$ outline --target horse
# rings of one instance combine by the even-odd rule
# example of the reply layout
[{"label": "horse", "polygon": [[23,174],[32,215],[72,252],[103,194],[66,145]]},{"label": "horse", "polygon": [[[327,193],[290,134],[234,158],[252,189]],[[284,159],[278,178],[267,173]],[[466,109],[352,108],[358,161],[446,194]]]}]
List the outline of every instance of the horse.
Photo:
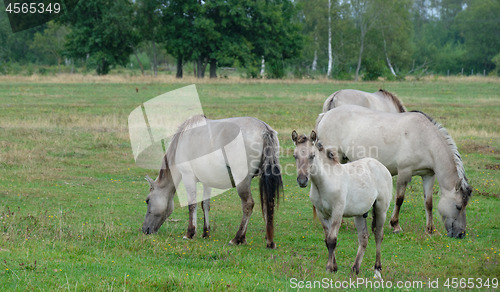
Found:
[{"label": "horse", "polygon": [[383,227],[392,196],[392,176],[383,164],[372,158],[366,158],[345,164],[341,164],[335,151],[325,148],[318,139],[314,130],[309,137],[304,135],[298,136],[297,131],[292,131],[292,139],[295,144],[294,157],[296,161],[298,175],[297,180],[299,186],[305,188],[311,178],[310,200],[316,209],[324,230],[325,242],[329,252],[328,262],[326,268],[330,272],[337,272],[335,253],[338,232],[342,221],[342,217],[353,217],[358,234],[358,251],[351,270],[357,274],[359,273],[361,262],[368,243],[368,235],[366,219],[368,211],[373,207],[372,231],[375,235],[376,247],[375,275],[380,278],[381,264],[381,245],[383,238]]},{"label": "horse", "polygon": [[406,112],[406,109],[400,99],[395,95],[383,89],[379,89],[379,91],[372,93],[350,89],[344,89],[335,92],[326,99],[323,106],[323,113],[324,113],[336,107],[347,104],[354,104],[376,110],[395,113]]},{"label": "horse", "polygon": [[449,237],[460,238],[465,237],[466,223],[466,207],[473,190],[468,183],[461,157],[456,145],[449,133],[443,126],[424,113],[419,111],[400,113],[389,113],[371,110],[357,105],[344,105],[319,115],[317,122],[317,134],[325,144],[337,149],[339,156],[352,161],[367,157],[371,157],[376,159],[386,166],[393,176],[397,175],[395,208],[390,223],[395,233],[402,232],[399,222],[399,213],[404,200],[405,190],[412,177],[417,175],[422,177],[426,215],[426,232],[430,234],[434,231],[432,212],[433,204],[432,200],[433,186],[437,177],[441,193],[438,209]]},{"label": "horse", "polygon": [[[230,241],[231,245],[245,244],[247,227],[254,205],[254,201],[251,194],[251,179],[256,176],[260,177],[259,191],[263,215],[266,226],[266,238],[267,248],[275,249],[276,245],[274,241],[274,210],[283,189],[281,170],[279,163],[279,142],[277,136],[277,132],[264,122],[252,117],[239,117],[216,120],[211,120],[202,115],[192,117],[184,122],[173,137],[163,158],[162,167],[156,180],[146,177],[150,185],[149,194],[146,199],[147,211],[142,228],[143,233],[147,234],[156,233],[163,223],[173,213],[176,188],[181,180],[184,184],[187,194],[189,206],[189,221],[185,239],[192,239],[196,233],[196,185],[199,181],[204,186],[202,206],[204,217],[203,237],[208,237],[210,228],[208,214],[210,207],[210,198],[211,188],[230,188],[235,187],[241,200],[243,214],[240,226],[234,238]],[[239,143],[235,143],[233,137],[240,137]]]}]

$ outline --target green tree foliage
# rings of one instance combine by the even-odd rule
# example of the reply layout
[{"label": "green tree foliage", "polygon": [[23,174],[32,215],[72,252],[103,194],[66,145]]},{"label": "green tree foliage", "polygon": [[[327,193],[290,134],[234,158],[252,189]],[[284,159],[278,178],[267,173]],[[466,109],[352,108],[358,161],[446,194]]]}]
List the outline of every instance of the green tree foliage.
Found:
[{"label": "green tree foliage", "polygon": [[104,75],[108,73],[111,66],[118,65],[125,65],[133,51],[133,48],[137,42],[137,35],[133,32],[131,20],[133,11],[131,2],[127,0],[88,0],[84,1],[79,1],[74,10],[66,14],[63,18],[64,22],[70,24],[72,29],[67,38],[66,49],[69,56],[76,58],[86,59],[89,65],[95,67],[98,75]]},{"label": "green tree foliage", "polygon": [[60,65],[62,61],[64,49],[65,39],[69,32],[69,28],[63,25],[57,23],[53,21],[47,22],[47,28],[42,32],[36,32],[34,35],[34,39],[30,46],[31,49],[38,52],[37,58],[47,60],[49,64],[55,64]]},{"label": "green tree foliage", "polygon": [[[131,57],[141,65],[139,56],[147,56],[156,75],[158,65],[167,53],[177,60],[177,77],[182,77],[185,62],[193,62],[196,76],[204,77],[206,68],[210,68],[210,77],[216,77],[216,67],[237,67],[245,69],[250,77],[260,77],[261,63],[265,61],[266,77],[281,78],[292,70],[296,76],[326,75],[329,62],[328,46],[332,47],[332,69],[330,77],[350,80],[360,73],[366,79],[382,77],[398,78],[408,74],[424,74],[428,72],[442,74],[498,72],[498,57],[500,45],[500,2],[495,0],[287,0],[89,0],[78,2],[74,10],[54,22],[13,34],[4,10],[0,9],[0,71],[6,73],[14,71],[5,68],[29,63],[50,64],[60,63],[62,58],[60,44],[64,42],[64,53],[70,57],[95,67],[98,74],[106,74],[113,66],[126,64]],[[329,41],[328,27],[333,33]]]},{"label": "green tree foliage", "polygon": [[465,60],[469,66],[476,71],[481,70],[491,71],[495,66],[492,59],[499,52],[500,44],[500,1],[496,0],[474,0],[468,2],[467,8],[460,12],[456,18],[457,26],[464,41],[466,53]]}]

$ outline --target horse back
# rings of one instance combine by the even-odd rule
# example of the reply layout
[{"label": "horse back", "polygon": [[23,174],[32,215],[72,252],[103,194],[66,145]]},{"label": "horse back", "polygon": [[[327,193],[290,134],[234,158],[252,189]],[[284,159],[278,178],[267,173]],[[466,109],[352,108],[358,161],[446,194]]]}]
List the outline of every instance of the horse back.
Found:
[{"label": "horse back", "polygon": [[409,112],[405,113],[390,113],[375,111],[355,105],[346,105],[331,110],[323,115],[317,126],[318,136],[326,147],[337,148],[340,154],[344,155],[351,161],[357,160],[367,157],[371,157],[377,159],[389,170],[392,175],[396,175],[399,168],[410,165],[414,168],[424,168],[432,166],[432,155],[433,150],[428,143],[439,138],[435,128],[423,115]]}]

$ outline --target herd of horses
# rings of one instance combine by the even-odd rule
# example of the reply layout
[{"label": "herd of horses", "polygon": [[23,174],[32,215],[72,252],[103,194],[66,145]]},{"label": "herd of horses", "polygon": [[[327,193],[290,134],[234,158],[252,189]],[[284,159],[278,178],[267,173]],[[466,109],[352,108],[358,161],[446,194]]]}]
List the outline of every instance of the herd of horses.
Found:
[{"label": "herd of horses", "polygon": [[[422,176],[426,214],[426,232],[431,233],[435,231],[432,218],[433,198],[433,186],[437,178],[441,191],[438,209],[449,237],[464,238],[466,228],[466,207],[472,191],[467,180],[461,158],[455,143],[445,128],[423,112],[417,111],[408,112],[399,99],[388,91],[380,90],[374,93],[345,89],[334,93],[326,99],[313,131],[308,136],[292,131],[292,139],[295,145],[294,156],[297,168],[297,184],[305,188],[310,180],[310,199],[324,229],[325,242],[329,252],[327,271],[336,272],[335,251],[338,233],[343,217],[353,217],[358,233],[358,251],[351,271],[358,273],[368,240],[368,232],[366,218],[371,208],[373,214],[372,231],[375,235],[376,249],[375,275],[379,278],[381,269],[381,244],[383,237],[383,227],[392,196],[392,177],[397,175],[395,204],[390,223],[394,233],[402,232],[399,222],[399,212],[404,200],[405,190],[412,177]],[[147,177],[151,190],[146,200],[147,210],[142,230],[146,234],[155,233],[173,211],[176,187],[181,180],[185,184],[189,203],[189,222],[185,238],[192,239],[196,233],[197,219],[196,186],[199,181],[204,187],[202,206],[204,217],[203,237],[210,236],[209,216],[211,188],[226,188],[235,187],[241,200],[243,214],[240,227],[230,243],[235,245],[244,244],[248,224],[254,205],[250,187],[252,178],[260,176],[260,199],[266,227],[266,246],[274,249],[274,210],[283,189],[282,176],[279,161],[279,143],[276,131],[263,121],[248,117],[211,120],[203,116],[194,116],[181,125],[168,147],[158,176],[155,181]],[[243,155],[238,156],[221,151],[233,136],[234,124],[239,129],[242,140]],[[203,159],[186,159],[192,152],[209,153],[222,153]]]}]

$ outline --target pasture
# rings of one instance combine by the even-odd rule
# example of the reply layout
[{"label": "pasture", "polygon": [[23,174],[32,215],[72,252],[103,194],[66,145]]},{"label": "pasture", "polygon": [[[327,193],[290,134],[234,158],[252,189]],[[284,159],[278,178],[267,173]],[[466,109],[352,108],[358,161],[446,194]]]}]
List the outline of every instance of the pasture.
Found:
[{"label": "pasture", "polygon": [[[382,248],[382,276],[385,281],[420,281],[425,286],[438,278],[441,289],[446,279],[457,278],[491,279],[499,277],[500,229],[500,79],[457,78],[399,82],[275,81],[221,81],[196,83],[206,117],[214,119],[236,116],[253,116],[266,122],[279,133],[284,184],[284,196],[275,215],[275,250],[265,249],[265,230],[258,197],[258,179],[253,180],[252,192],[256,203],[247,232],[247,246],[229,246],[241,220],[240,201],[234,189],[212,198],[210,215],[212,231],[210,239],[201,238],[202,220],[198,220],[198,234],[194,240],[182,240],[187,227],[188,209],[179,207],[177,199],[175,211],[157,234],[145,236],[140,229],[145,216],[148,184],[144,178],[146,174],[154,178],[158,173],[135,166],[128,136],[127,117],[134,108],[153,97],[189,84],[170,79],[111,80],[91,78],[58,83],[57,79],[0,79],[0,290],[186,290],[291,290],[291,277],[301,281],[323,280],[344,281],[357,278],[349,272],[357,249],[357,233],[352,219],[345,219],[340,230],[337,251],[338,272],[332,275],[324,270],[328,255],[320,222],[312,220],[312,210],[308,195],[309,190],[297,187],[291,130],[309,134],[327,96],[339,89],[352,88],[373,92],[381,87],[398,95],[408,109],[424,111],[446,127],[454,139],[461,154],[473,193],[467,209],[467,236],[461,240],[448,238],[437,209],[438,187],[434,188],[434,212],[436,234],[425,234],[425,213],[421,178],[415,176],[407,190],[400,218],[403,233],[393,234],[386,220]],[[372,279],[375,256],[375,237],[371,234],[358,278]],[[388,219],[394,204],[390,203]],[[198,219],[203,212],[198,207]]]}]

